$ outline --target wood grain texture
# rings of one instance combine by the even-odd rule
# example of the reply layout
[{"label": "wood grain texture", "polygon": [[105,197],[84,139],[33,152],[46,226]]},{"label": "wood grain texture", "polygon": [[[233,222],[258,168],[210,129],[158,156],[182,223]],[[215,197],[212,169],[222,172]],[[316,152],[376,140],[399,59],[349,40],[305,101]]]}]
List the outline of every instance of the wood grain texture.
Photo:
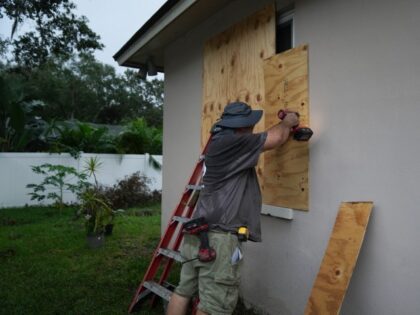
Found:
[{"label": "wood grain texture", "polygon": [[[264,64],[265,98],[265,125],[267,129],[279,121],[277,114],[280,109],[288,109],[299,112],[302,125],[309,126],[308,76],[308,45],[303,45],[266,59]],[[301,142],[290,140],[279,148],[265,152],[264,157],[264,166],[262,192],[264,204],[302,210],[309,210],[309,147],[308,142]]]},{"label": "wood grain texture", "polygon": [[[243,101],[247,103],[254,109],[263,109],[264,100],[264,85],[263,62],[265,58],[272,56],[275,52],[275,5],[271,5],[234,25],[222,33],[210,39],[205,43],[204,52],[203,75],[203,96],[201,142],[202,148],[207,141],[211,127],[220,116],[227,104],[234,101]],[[265,131],[265,120],[261,119],[255,128],[255,132]],[[264,159],[260,158],[257,170],[260,178],[262,174]]]},{"label": "wood grain texture", "polygon": [[346,292],[358,257],[373,206],[373,202],[346,202],[341,204],[331,236],[315,282],[305,310],[305,315],[338,315]]}]

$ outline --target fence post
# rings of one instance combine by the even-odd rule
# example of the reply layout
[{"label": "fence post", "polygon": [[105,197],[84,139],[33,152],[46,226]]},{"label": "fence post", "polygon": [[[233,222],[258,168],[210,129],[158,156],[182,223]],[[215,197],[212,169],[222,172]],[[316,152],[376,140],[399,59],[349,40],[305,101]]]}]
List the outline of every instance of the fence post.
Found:
[{"label": "fence post", "polygon": [[149,153],[145,153],[144,156],[144,164],[143,175],[147,177],[148,177],[148,173],[150,161],[150,155]]}]

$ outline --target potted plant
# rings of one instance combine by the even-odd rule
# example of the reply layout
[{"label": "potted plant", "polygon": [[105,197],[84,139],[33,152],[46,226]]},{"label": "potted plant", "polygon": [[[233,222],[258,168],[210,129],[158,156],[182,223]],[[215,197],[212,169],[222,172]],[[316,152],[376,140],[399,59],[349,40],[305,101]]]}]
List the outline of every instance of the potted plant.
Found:
[{"label": "potted plant", "polygon": [[85,220],[85,224],[87,235],[87,241],[88,245],[92,248],[97,248],[102,246],[104,242],[104,235],[106,231],[105,227],[111,223],[113,218],[113,211],[107,203],[97,192],[96,188],[87,188],[81,195],[81,202],[80,214],[84,216]]}]

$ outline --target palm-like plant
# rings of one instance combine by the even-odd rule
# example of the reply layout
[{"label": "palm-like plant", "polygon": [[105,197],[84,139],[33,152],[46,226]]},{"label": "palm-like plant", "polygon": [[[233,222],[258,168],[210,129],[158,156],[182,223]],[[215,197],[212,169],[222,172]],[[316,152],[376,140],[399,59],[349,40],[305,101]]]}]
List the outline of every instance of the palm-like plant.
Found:
[{"label": "palm-like plant", "polygon": [[78,122],[75,127],[65,123],[55,126],[54,131],[58,133],[57,139],[53,140],[52,151],[57,152],[68,152],[75,157],[80,157],[80,152],[109,153],[116,152],[113,140],[108,134],[108,130],[105,128],[97,128],[85,123]]},{"label": "palm-like plant", "polygon": [[84,215],[86,224],[86,230],[88,235],[94,234],[98,235],[103,233],[105,229],[105,226],[111,222],[113,217],[113,211],[107,203],[107,202],[98,196],[96,189],[92,188],[84,191],[81,197],[83,202],[79,211],[80,214]]},{"label": "palm-like plant", "polygon": [[127,125],[125,130],[120,135],[117,142],[117,146],[119,153],[145,154],[143,153],[157,154],[161,154],[162,146],[162,134],[161,130],[148,126],[144,118],[138,118]]},{"label": "palm-like plant", "polygon": [[93,157],[92,157],[85,161],[84,169],[85,173],[87,173],[88,176],[93,176],[95,183],[95,187],[98,188],[99,186],[96,175],[97,171],[101,168],[102,164],[102,163],[97,156]]},{"label": "palm-like plant", "polygon": [[43,121],[35,116],[37,108],[42,107],[44,103],[34,100],[27,100],[24,93],[22,82],[15,77],[8,76],[4,73],[0,75],[0,151],[9,152],[24,151],[27,146],[32,142],[41,141],[39,138],[42,133]]}]

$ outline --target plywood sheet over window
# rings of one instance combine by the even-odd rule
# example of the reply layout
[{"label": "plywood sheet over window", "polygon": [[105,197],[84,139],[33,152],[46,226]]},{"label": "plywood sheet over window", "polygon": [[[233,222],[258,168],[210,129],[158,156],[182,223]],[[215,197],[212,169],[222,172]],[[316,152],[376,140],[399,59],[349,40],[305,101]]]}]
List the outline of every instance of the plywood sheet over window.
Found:
[{"label": "plywood sheet over window", "polygon": [[[289,108],[300,111],[302,122],[308,123],[307,63],[307,46],[300,47],[275,56],[275,9],[273,5],[267,7],[233,26],[207,41],[204,48],[202,121],[201,142],[203,147],[207,141],[211,127],[220,116],[225,106],[232,101],[243,101],[249,104],[255,109],[264,109],[264,117],[255,128],[256,132],[264,131],[273,124],[278,123],[277,112],[280,108]],[[298,143],[294,141],[289,143],[282,149],[264,153],[260,159],[257,168],[263,196],[263,202],[268,205],[307,210],[308,206],[308,143]]]},{"label": "plywood sheet over window", "polygon": [[[222,33],[210,39],[205,43],[204,54],[203,87],[202,130],[202,145],[206,144],[211,126],[220,116],[225,106],[230,102],[237,100],[246,102],[256,109],[262,109],[264,102],[264,93],[263,60],[275,54],[275,11],[274,6],[269,6],[231,27]],[[257,127],[257,131],[264,131],[264,119]]]},{"label": "plywood sheet over window", "polygon": [[[222,33],[210,39],[205,43],[204,52],[203,87],[203,97],[201,143],[203,147],[207,141],[211,127],[220,116],[225,106],[232,101],[242,101],[247,103],[254,109],[262,109],[265,102],[265,96],[263,66],[263,60],[275,54],[275,6],[271,5],[238,23],[234,25]],[[263,118],[254,129],[257,133],[265,130],[265,122]],[[257,170],[261,183],[264,159],[260,158]]]},{"label": "plywood sheet over window", "polygon": [[[265,97],[265,125],[268,127],[278,123],[278,109],[283,108],[299,112],[302,125],[309,125],[308,82],[308,45],[303,45],[267,59],[264,63]],[[309,194],[308,179],[309,151],[308,142],[299,142],[290,140],[280,148],[268,151],[264,154],[263,189],[263,204],[303,210],[308,210],[308,200]]]}]

